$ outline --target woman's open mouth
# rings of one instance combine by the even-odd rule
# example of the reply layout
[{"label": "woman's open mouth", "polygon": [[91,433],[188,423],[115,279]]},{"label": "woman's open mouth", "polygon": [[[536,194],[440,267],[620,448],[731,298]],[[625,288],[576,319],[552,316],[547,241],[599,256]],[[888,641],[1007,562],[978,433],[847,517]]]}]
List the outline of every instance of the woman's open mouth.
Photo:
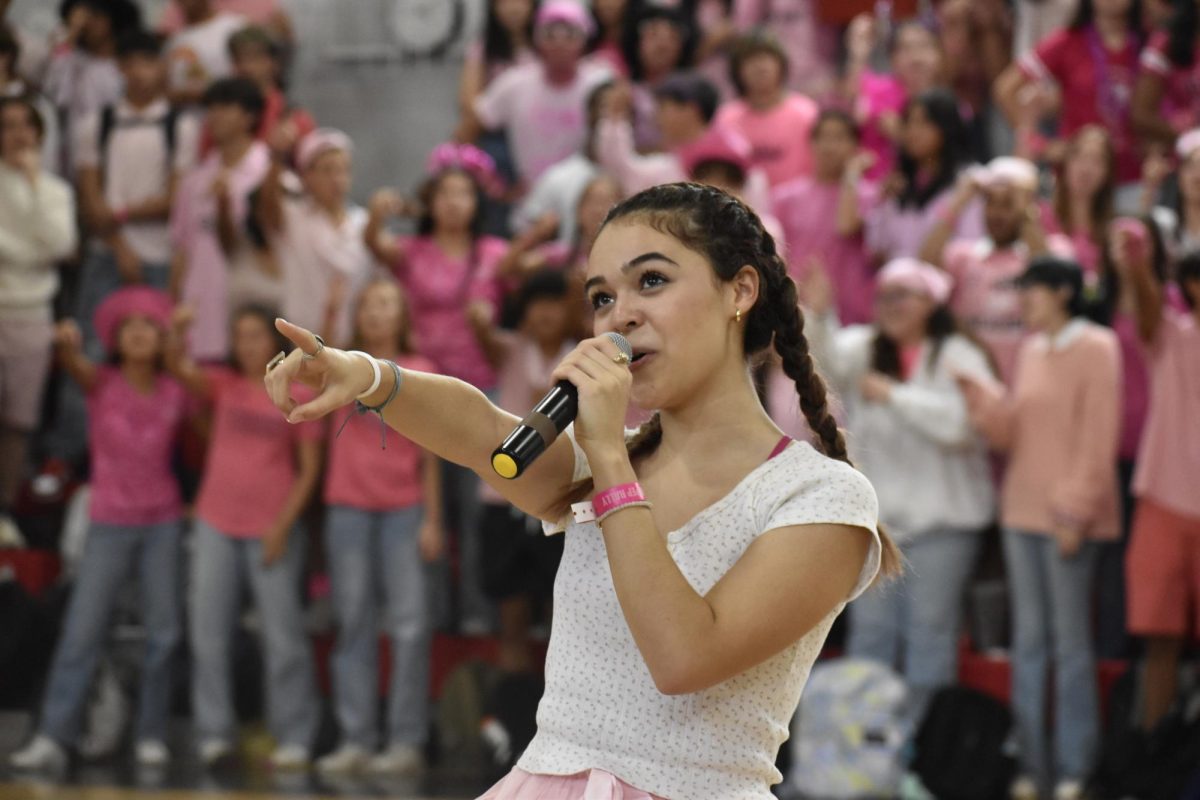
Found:
[{"label": "woman's open mouth", "polygon": [[655,353],[648,351],[635,351],[629,366],[631,370],[636,370],[642,367],[644,364],[653,359]]}]

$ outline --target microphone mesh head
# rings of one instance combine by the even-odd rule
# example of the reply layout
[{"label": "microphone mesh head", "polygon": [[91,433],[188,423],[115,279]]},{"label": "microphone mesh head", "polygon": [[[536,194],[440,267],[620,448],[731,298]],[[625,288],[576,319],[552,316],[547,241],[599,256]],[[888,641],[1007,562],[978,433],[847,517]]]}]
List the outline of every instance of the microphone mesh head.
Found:
[{"label": "microphone mesh head", "polygon": [[625,337],[618,333],[614,332],[606,332],[604,335],[612,340],[613,342],[626,357],[632,359],[633,354],[631,345]]}]

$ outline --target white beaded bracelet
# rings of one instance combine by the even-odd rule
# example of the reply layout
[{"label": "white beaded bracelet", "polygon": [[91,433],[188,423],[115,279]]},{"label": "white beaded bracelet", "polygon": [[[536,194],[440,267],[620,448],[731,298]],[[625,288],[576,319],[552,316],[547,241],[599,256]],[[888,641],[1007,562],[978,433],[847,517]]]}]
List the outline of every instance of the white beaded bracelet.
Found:
[{"label": "white beaded bracelet", "polygon": [[355,355],[366,359],[373,369],[373,380],[369,388],[365,391],[357,396],[357,400],[361,400],[371,395],[379,388],[382,378],[382,372],[378,360],[369,354],[362,351],[349,351],[350,355]]}]

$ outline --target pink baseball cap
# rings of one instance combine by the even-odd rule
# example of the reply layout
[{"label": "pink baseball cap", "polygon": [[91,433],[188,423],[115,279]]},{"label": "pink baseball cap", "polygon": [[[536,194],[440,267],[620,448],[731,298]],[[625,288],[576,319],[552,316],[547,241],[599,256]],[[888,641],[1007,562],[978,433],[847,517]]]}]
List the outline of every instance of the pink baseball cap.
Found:
[{"label": "pink baseball cap", "polygon": [[540,28],[556,23],[568,25],[579,30],[586,36],[590,36],[594,29],[594,23],[590,13],[583,5],[575,0],[549,0],[540,6],[535,19],[535,28]]},{"label": "pink baseball cap", "polygon": [[938,305],[943,305],[948,302],[953,286],[953,279],[945,272],[924,261],[909,256],[889,261],[877,274],[878,287],[891,286],[901,287],[930,298]]},{"label": "pink baseball cap", "polygon": [[332,150],[339,150],[351,155],[353,154],[353,144],[350,138],[342,131],[330,128],[318,128],[304,136],[297,147],[296,164],[300,171],[305,171],[319,155]]},{"label": "pink baseball cap", "polygon": [[1036,166],[1029,160],[1022,158],[1010,156],[1000,156],[993,159],[985,166],[978,168],[976,172],[977,180],[985,187],[1001,184],[1009,184],[1029,189],[1037,190],[1038,182],[1038,172]]},{"label": "pink baseball cap", "polygon": [[120,289],[108,296],[98,308],[93,319],[93,326],[108,353],[115,353],[117,332],[124,321],[131,316],[145,316],[164,330],[169,327],[173,308],[172,300],[167,294],[159,290],[144,286],[135,286]]}]

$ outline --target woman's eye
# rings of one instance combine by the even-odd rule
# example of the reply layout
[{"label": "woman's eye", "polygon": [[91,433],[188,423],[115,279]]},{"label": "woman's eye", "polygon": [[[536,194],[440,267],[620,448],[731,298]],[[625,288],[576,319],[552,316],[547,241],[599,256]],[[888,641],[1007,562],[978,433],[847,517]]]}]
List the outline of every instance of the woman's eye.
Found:
[{"label": "woman's eye", "polygon": [[643,288],[654,288],[662,285],[666,283],[667,279],[660,273],[649,271],[641,275],[640,283]]},{"label": "woman's eye", "polygon": [[611,297],[607,293],[601,292],[594,292],[589,299],[593,310],[597,310],[602,306],[611,301]]}]

